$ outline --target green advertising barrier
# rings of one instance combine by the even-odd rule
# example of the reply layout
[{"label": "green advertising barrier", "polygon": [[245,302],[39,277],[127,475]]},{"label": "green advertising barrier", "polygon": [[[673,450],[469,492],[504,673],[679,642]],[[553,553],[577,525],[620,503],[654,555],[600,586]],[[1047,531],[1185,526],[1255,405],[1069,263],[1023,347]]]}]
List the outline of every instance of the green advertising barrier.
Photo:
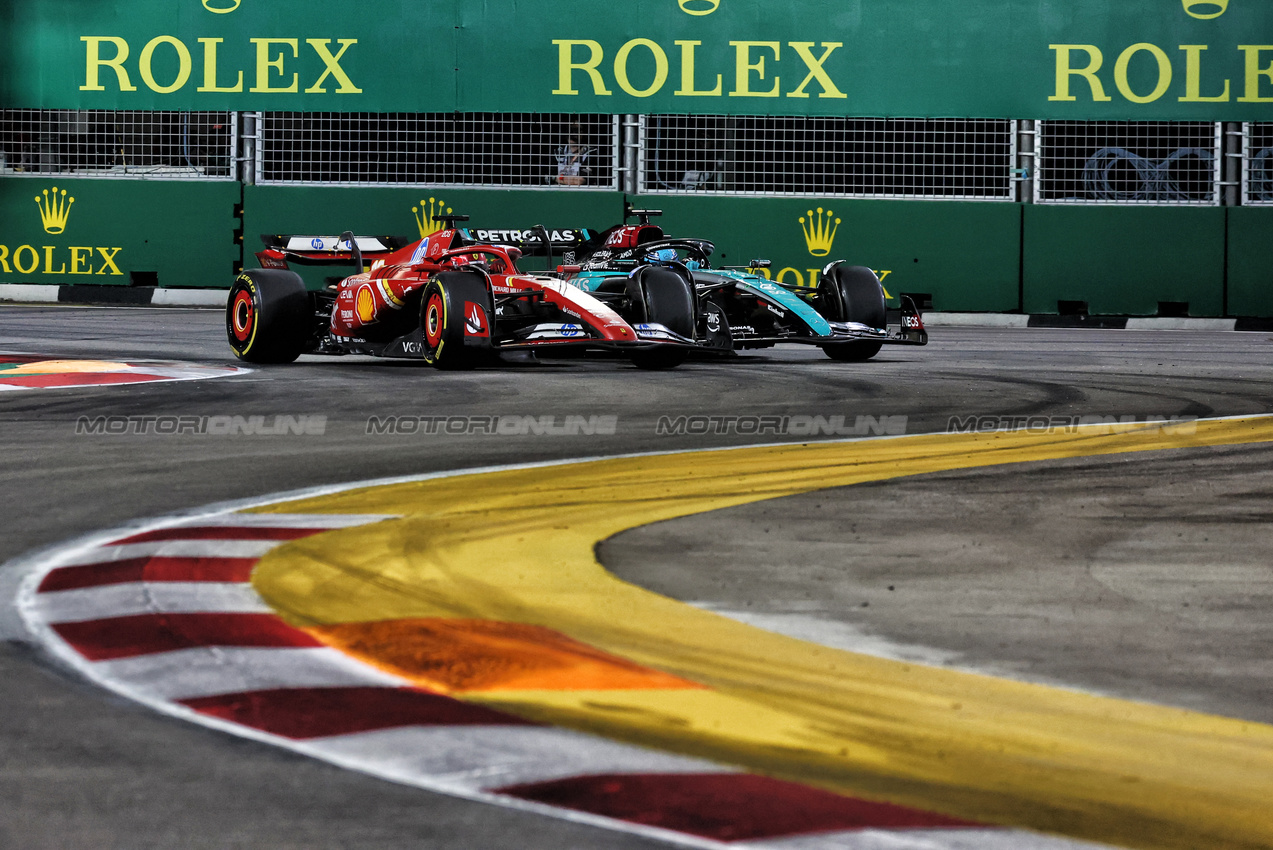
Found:
[{"label": "green advertising barrier", "polygon": [[86,179],[51,176],[45,179],[11,178],[0,181],[0,283],[138,285],[173,287],[224,286],[240,255],[235,239],[240,186],[232,182],[204,183]]},{"label": "green advertising barrier", "polygon": [[[646,196],[630,199],[636,207],[663,210],[656,222],[671,235],[704,237],[717,243],[716,264],[743,265],[755,258],[770,259],[769,276],[784,282],[810,286],[826,263],[839,258],[876,269],[896,306],[899,293],[928,297],[930,310],[1056,313],[1059,301],[1084,302],[1092,314],[1154,315],[1162,302],[1187,302],[1189,316],[1224,315],[1226,219],[1228,223],[1228,315],[1273,316],[1273,265],[1266,250],[1273,238],[1273,209],[1078,207],[992,203]],[[229,287],[238,258],[239,184],[49,178],[0,180],[4,226],[0,244],[0,283],[23,283]],[[337,235],[347,229],[366,235],[417,236],[438,226],[434,217],[450,211],[470,215],[469,227],[491,241],[506,241],[537,223],[554,230],[602,229],[620,221],[624,198],[619,193],[576,190],[500,190],[246,186],[243,190],[243,265],[254,268],[261,234]],[[343,269],[306,269],[303,274],[313,287]]]},{"label": "green advertising barrier", "polygon": [[1269,251],[1273,243],[1273,207],[1236,207],[1228,209],[1228,307],[1230,315],[1242,316],[1273,317],[1273,252]]},{"label": "green advertising barrier", "polygon": [[873,268],[881,278],[894,306],[900,293],[930,296],[932,310],[977,311],[1011,311],[1019,309],[1020,206],[1007,203],[931,202],[831,199],[814,202],[807,198],[708,198],[672,196],[644,196],[632,202],[639,207],[661,209],[664,214],[654,221],[672,235],[705,237],[718,245],[713,261],[720,265],[742,265],[754,258],[770,259],[769,276],[785,283],[815,285],[822,267],[836,258]]},{"label": "green advertising barrier", "polygon": [[1024,207],[1024,308],[1027,313],[1058,313],[1058,301],[1085,302],[1091,314],[1156,315],[1161,302],[1187,303],[1189,316],[1223,316],[1225,252],[1225,210],[1221,208],[1091,207],[1032,205]]},{"label": "green advertising barrier", "polygon": [[549,112],[892,116],[1165,120],[1268,120],[1273,117],[1273,5],[1266,0],[986,0],[970,4],[943,0],[704,0],[584,0],[551,4],[498,0],[452,3],[369,0],[353,5],[338,0],[34,0],[6,5],[3,22],[11,48],[0,56],[0,106],[26,108],[368,112]]}]

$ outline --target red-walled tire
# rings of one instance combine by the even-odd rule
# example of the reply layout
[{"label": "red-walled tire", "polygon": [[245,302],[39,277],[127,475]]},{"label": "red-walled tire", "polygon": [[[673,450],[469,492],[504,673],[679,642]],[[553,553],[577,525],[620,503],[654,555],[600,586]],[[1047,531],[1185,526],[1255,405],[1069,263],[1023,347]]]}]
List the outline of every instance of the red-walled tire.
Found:
[{"label": "red-walled tire", "polygon": [[260,364],[292,362],[305,351],[311,341],[315,319],[313,309],[303,281],[292,271],[274,269],[254,269],[241,273],[231,288],[227,302],[226,323],[229,343],[236,356],[246,362]]},{"label": "red-walled tire", "polygon": [[[423,341],[423,357],[427,363],[441,369],[470,369],[489,354],[494,314],[488,289],[480,275],[461,273],[440,273],[425,286],[421,302],[421,334]],[[466,339],[466,305],[476,305],[484,312],[485,324],[477,325],[486,335],[470,340]]]}]

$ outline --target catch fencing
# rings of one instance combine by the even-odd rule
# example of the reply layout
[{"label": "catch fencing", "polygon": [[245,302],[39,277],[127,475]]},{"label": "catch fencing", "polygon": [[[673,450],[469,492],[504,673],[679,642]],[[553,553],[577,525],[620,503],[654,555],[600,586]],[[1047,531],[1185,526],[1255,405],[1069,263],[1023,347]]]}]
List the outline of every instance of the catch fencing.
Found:
[{"label": "catch fencing", "polygon": [[604,190],[637,194],[1005,201],[1076,205],[1208,206],[1273,204],[1273,122],[1233,123],[1177,121],[1041,121],[1004,119],[804,117],[716,115],[619,115],[551,113],[406,113],[190,112],[0,109],[0,175],[16,177],[60,175],[119,179],[236,181],[266,185]]}]

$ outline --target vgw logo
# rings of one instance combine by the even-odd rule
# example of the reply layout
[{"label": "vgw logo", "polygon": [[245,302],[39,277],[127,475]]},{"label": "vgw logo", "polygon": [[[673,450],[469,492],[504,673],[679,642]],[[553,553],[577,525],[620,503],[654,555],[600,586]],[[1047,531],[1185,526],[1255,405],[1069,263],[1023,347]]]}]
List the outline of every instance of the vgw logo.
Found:
[{"label": "vgw logo", "polygon": [[[5,244],[0,244],[0,272],[11,277],[15,275],[96,275],[123,276],[115,259],[122,249],[118,247],[74,246],[59,249],[58,246],[23,244],[13,248]],[[40,222],[44,232],[55,236],[65,233],[75,198],[69,197],[66,190],[53,186],[34,198],[39,211]]]}]

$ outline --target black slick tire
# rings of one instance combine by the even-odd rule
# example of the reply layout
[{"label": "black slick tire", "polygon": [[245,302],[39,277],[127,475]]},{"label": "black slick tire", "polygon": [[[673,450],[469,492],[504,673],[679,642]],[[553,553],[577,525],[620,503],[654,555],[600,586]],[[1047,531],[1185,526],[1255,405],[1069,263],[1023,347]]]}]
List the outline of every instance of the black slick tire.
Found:
[{"label": "black slick tire", "polygon": [[[694,295],[691,284],[683,277],[670,269],[657,266],[649,266],[640,269],[628,282],[628,294],[632,306],[630,319],[635,324],[646,323],[659,324],[684,337],[693,339],[695,322]],[[632,352],[630,357],[634,365],[641,369],[654,370],[674,368],[684,362],[688,355],[687,348],[662,346]]]},{"label": "black slick tire", "polygon": [[[820,313],[830,321],[860,323],[872,328],[886,329],[887,317],[883,288],[878,278],[871,269],[860,266],[835,265],[820,281],[816,297],[816,306]],[[882,341],[856,341],[821,346],[824,352],[834,360],[845,362],[859,362],[869,360],[882,349]]]},{"label": "black slick tire", "polygon": [[230,347],[241,361],[258,364],[283,363],[292,362],[309,347],[315,323],[314,311],[303,281],[295,272],[278,269],[252,269],[239,275],[232,286],[227,300],[226,323]]}]

